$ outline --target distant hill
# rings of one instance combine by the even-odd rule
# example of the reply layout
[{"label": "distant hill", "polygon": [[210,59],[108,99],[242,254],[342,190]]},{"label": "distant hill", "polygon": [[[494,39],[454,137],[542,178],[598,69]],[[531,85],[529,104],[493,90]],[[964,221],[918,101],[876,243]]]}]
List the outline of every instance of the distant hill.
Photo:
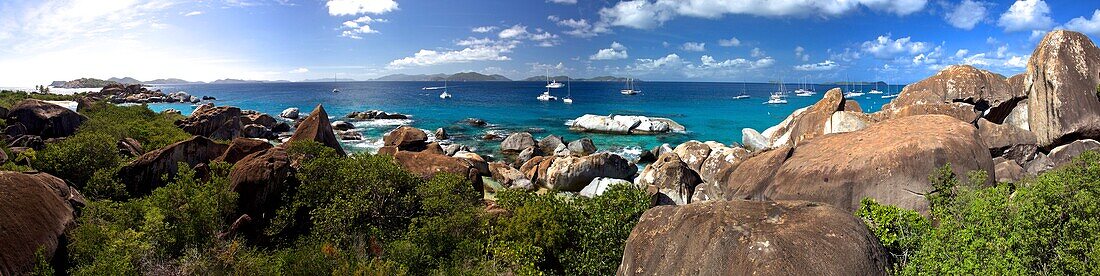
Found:
[{"label": "distant hill", "polygon": [[[61,88],[101,88],[111,84],[116,84],[117,82],[92,78],[81,78],[75,80],[67,81],[56,81],[51,84],[51,86]],[[60,85],[56,85],[59,83],[60,82]]]},{"label": "distant hill", "polygon": [[475,72],[462,72],[451,75],[445,74],[433,74],[429,75],[423,74],[416,75],[398,74],[394,74],[372,79],[374,81],[441,81],[445,80],[454,81],[510,81],[512,80],[498,74],[486,75]]},{"label": "distant hill", "polygon": [[291,81],[283,80],[277,80],[273,81],[263,80],[252,80],[230,79],[220,79],[209,83],[214,84],[237,84],[260,83],[286,83]]},{"label": "distant hill", "polygon": [[108,79],[108,81],[117,82],[117,83],[126,84],[141,84],[142,82],[138,80],[131,77],[127,77],[121,78],[113,77]]},{"label": "distant hill", "polygon": [[335,82],[333,81],[340,82],[355,82],[356,80],[348,78],[340,78],[336,79],[308,79],[300,81],[301,82]]},{"label": "distant hill", "polygon": [[[567,76],[555,76],[550,78],[559,82],[566,81],[591,81],[614,82],[624,82],[628,80],[628,78],[609,76],[602,76],[590,78],[578,78],[574,79]],[[547,77],[543,76],[533,76],[522,80],[525,81],[545,81]],[[641,81],[636,79],[635,79],[635,81]]]},{"label": "distant hill", "polygon": [[143,82],[141,83],[146,84],[154,85],[171,84],[195,84],[204,83],[202,82],[192,82],[176,78],[169,78],[165,79],[159,79]]},{"label": "distant hill", "polygon": [[850,82],[840,81],[842,82],[823,83],[823,85],[859,85],[863,86],[874,85],[880,85],[884,86],[888,84],[882,81],[874,82]]}]

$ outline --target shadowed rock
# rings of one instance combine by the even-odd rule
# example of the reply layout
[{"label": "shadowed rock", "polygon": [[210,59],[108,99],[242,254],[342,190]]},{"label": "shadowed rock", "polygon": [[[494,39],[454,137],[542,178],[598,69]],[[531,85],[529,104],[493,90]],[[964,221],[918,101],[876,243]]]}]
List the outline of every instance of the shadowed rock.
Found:
[{"label": "shadowed rock", "polygon": [[1034,51],[1027,65],[1027,76],[1023,83],[1024,89],[1028,94],[1028,114],[1030,130],[1035,134],[1041,148],[1048,149],[1077,140],[1088,138],[1095,139],[1100,137],[1100,101],[1097,96],[1097,87],[1100,82],[1100,51],[1087,36],[1076,32],[1061,30],[1056,30],[1047,34]]},{"label": "shadowed rock", "polygon": [[178,142],[144,154],[121,168],[117,175],[126,185],[131,196],[138,196],[150,193],[153,189],[164,186],[166,184],[162,178],[167,174],[171,180],[175,176],[181,162],[192,167],[199,164],[208,163],[222,155],[229,146],[214,141],[202,136],[195,136],[190,139]]},{"label": "shadowed rock", "polygon": [[427,144],[427,134],[420,129],[409,126],[401,126],[383,136],[384,145],[398,148],[399,150],[410,151],[421,151],[425,149]]},{"label": "shadowed rock", "polygon": [[25,134],[40,136],[47,139],[70,136],[75,133],[77,129],[87,118],[73,111],[61,106],[34,99],[26,99],[14,105],[7,114],[7,124],[12,125],[17,123],[25,126]]},{"label": "shadowed rock", "polygon": [[243,159],[247,156],[254,153],[264,151],[275,146],[267,142],[262,140],[243,138],[235,138],[230,144],[226,151],[222,155],[215,159],[217,161],[221,161],[229,163],[235,163]]},{"label": "shadowed rock", "polygon": [[[936,103],[952,103],[959,102],[971,104],[978,113],[995,108],[1000,109],[1007,104],[1008,111],[1018,101],[1024,97],[1022,91],[1014,89],[1003,76],[968,65],[953,65],[945,68],[934,75],[918,82],[906,86],[896,99],[883,106],[882,110],[897,109],[905,106]],[[1003,120],[1003,114],[997,121]]]},{"label": "shadowed rock", "polygon": [[71,188],[62,180],[45,173],[29,173],[2,171],[0,175],[0,218],[0,275],[20,275],[31,272],[36,264],[36,252],[41,249],[47,259],[56,258],[54,253],[65,249],[63,233],[76,226],[74,210],[84,205],[84,199],[75,188]]},{"label": "shadowed rock", "polygon": [[657,159],[657,161],[647,166],[634,181],[635,185],[639,187],[651,187],[671,199],[675,204],[680,205],[691,203],[691,199],[697,185],[703,182],[697,173],[690,168],[690,165],[682,161],[682,159],[673,153],[665,153]]},{"label": "shadowed rock", "polygon": [[335,149],[338,154],[342,156],[346,154],[336,137],[329,121],[328,115],[322,105],[317,105],[314,111],[299,123],[295,132],[291,138],[286,142],[291,143],[297,141],[314,141],[331,148]]},{"label": "shadowed rock", "polygon": [[207,104],[199,107],[188,117],[175,122],[176,126],[193,135],[203,136],[217,140],[230,140],[240,136],[243,126],[241,122],[241,111],[238,107],[227,106],[215,107],[211,104]]}]

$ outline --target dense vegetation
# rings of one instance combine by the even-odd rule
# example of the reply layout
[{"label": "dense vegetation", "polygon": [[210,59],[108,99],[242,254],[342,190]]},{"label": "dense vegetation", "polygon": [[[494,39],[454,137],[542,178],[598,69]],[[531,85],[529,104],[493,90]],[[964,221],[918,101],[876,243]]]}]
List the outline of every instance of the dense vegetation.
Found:
[{"label": "dense vegetation", "polygon": [[931,177],[935,192],[928,195],[932,207],[929,219],[915,212],[879,204],[866,198],[857,214],[863,218],[896,260],[895,271],[903,275],[926,275],[1093,275],[1100,274],[1100,153],[1086,152],[1071,164],[1018,183],[1001,183],[991,186],[982,186],[984,174],[974,174],[965,180],[959,180],[947,166]]}]

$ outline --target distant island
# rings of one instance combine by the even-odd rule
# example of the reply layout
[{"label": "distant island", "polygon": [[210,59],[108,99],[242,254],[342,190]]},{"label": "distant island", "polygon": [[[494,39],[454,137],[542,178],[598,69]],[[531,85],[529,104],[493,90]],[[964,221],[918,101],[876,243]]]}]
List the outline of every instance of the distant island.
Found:
[{"label": "distant island", "polygon": [[221,79],[210,82],[210,84],[239,84],[262,83],[287,83],[292,82],[287,80],[276,80],[272,81],[264,80],[252,80],[230,79]]},{"label": "distant island", "polygon": [[887,83],[882,81],[872,82],[857,82],[839,81],[841,82],[822,83],[822,85],[859,85],[863,86],[874,85],[880,85],[884,86],[888,84]]},{"label": "distant island", "polygon": [[358,80],[347,78],[339,78],[335,79],[329,78],[322,78],[320,79],[307,79],[299,81],[297,82],[354,82]]},{"label": "distant island", "polygon": [[[205,84],[206,82],[198,81],[194,82],[176,78],[170,78],[158,79],[147,81],[141,81],[131,77],[125,77],[121,78],[113,77],[106,80],[91,78],[82,78],[69,81],[54,81],[48,86],[58,88],[101,88],[109,85],[116,84],[169,85],[167,84]],[[286,83],[291,82],[286,80],[277,80],[273,81],[265,80],[220,79],[209,83],[214,84],[235,84],[258,83]],[[316,80],[307,80],[302,82],[312,82],[333,81],[330,79],[320,79]],[[350,79],[344,79],[343,81],[355,81]]]},{"label": "distant island", "polygon": [[[629,78],[609,76],[601,76],[590,78],[572,78],[568,76],[554,76],[550,79],[557,81],[582,81],[605,82],[626,82]],[[524,81],[545,81],[547,76],[534,76],[521,80]],[[641,80],[635,79],[636,82]]]},{"label": "distant island", "polygon": [[513,81],[510,79],[499,74],[487,75],[475,72],[461,72],[454,74],[420,74],[416,75],[400,74],[393,74],[373,79],[371,81],[441,81],[445,80],[452,81]]}]

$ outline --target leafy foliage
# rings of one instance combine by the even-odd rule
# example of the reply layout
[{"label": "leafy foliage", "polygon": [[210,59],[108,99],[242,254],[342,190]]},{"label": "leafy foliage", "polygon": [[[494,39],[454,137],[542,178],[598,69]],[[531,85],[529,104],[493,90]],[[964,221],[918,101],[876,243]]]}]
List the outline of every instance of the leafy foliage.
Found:
[{"label": "leafy foliage", "polygon": [[21,101],[27,99],[33,99],[53,101],[63,101],[74,100],[78,97],[74,95],[46,94],[36,93],[28,93],[24,91],[18,91],[4,90],[0,92],[0,107],[9,108]]}]

